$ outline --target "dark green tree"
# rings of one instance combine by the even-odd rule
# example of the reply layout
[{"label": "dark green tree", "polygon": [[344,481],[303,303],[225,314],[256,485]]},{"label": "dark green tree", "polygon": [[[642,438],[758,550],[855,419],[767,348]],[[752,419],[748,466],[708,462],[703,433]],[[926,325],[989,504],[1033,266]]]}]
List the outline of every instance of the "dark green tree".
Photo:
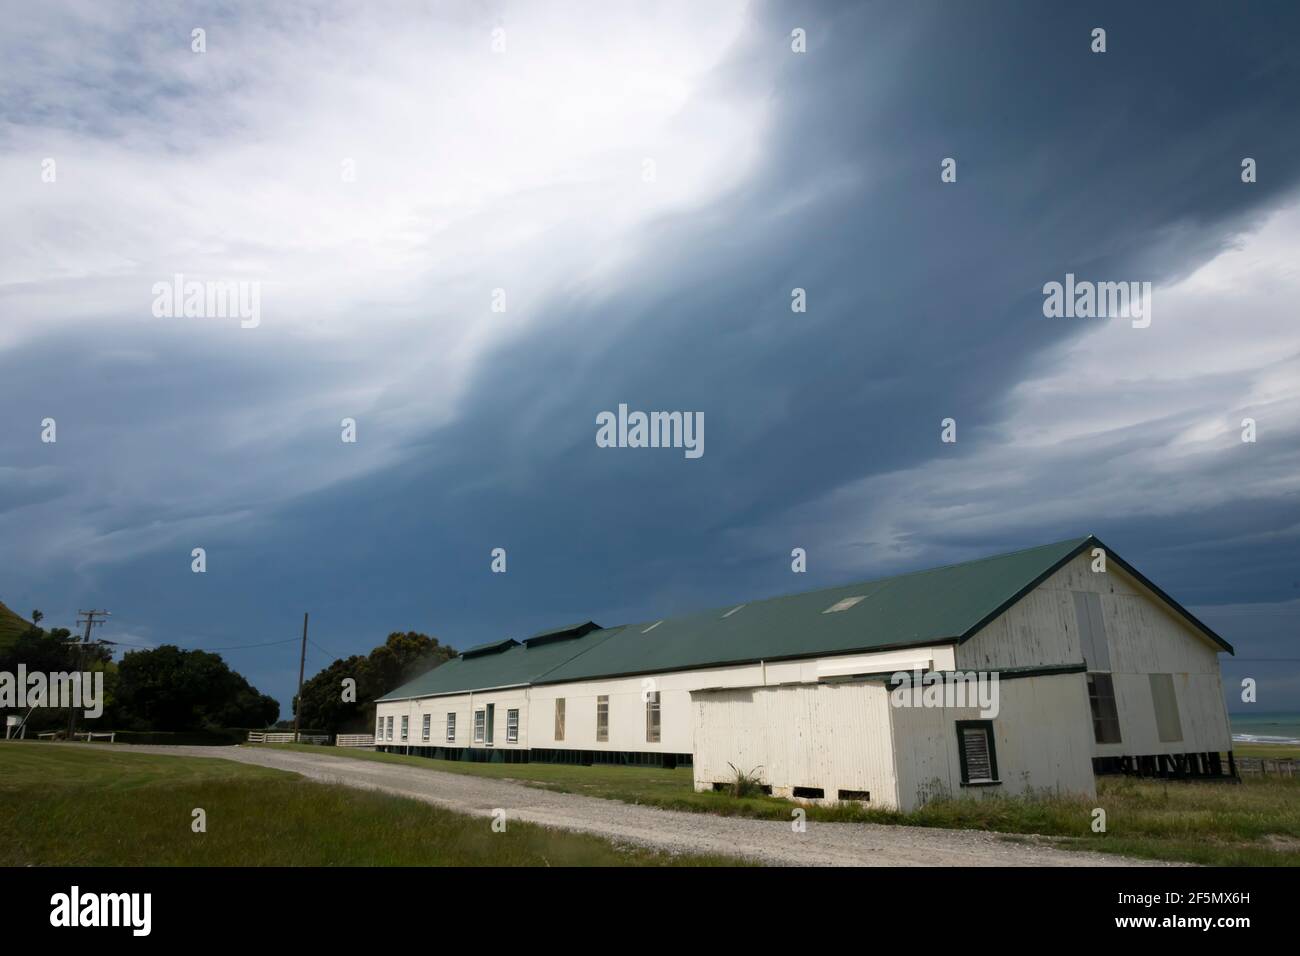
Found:
[{"label": "dark green tree", "polygon": [[[39,672],[54,673],[104,670],[105,674],[105,695],[109,704],[112,700],[115,688],[116,668],[111,662],[111,651],[107,646],[94,644],[82,646],[68,629],[57,628],[47,631],[33,624],[20,634],[8,646],[0,646],[0,670],[17,675],[19,664],[23,665],[28,673]],[[27,733],[32,733],[50,729],[64,729],[67,724],[67,713],[63,709],[46,707],[33,710],[27,722]],[[12,711],[27,718],[27,711]]]},{"label": "dark green tree", "polygon": [[[418,632],[392,632],[383,644],[373,649],[368,656],[355,655],[344,660],[336,660],[304,683],[302,695],[302,726],[335,734],[341,732],[365,732],[373,724],[374,700],[413,678],[438,666],[455,656],[456,652],[436,639]],[[356,682],[356,700],[343,700],[344,681],[350,678]]]},{"label": "dark green tree", "polygon": [[173,645],[164,645],[156,649],[128,652],[118,666],[114,711],[117,722],[126,729],[165,731],[209,730],[225,727],[263,727],[275,721],[279,713],[279,704],[274,698],[260,693],[241,675],[230,669],[220,655],[200,650],[185,650]]}]

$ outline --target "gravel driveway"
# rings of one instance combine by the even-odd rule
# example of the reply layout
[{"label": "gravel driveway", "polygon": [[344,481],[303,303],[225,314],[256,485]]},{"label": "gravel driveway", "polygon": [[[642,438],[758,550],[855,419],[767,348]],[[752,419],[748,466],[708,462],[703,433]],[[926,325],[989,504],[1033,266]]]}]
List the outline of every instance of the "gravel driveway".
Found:
[{"label": "gravel driveway", "polygon": [[216,758],[296,772],[312,780],[374,790],[412,798],[468,814],[490,816],[495,808],[505,809],[508,820],[520,820],[551,827],[591,833],[619,842],[668,851],[739,856],[774,865],[908,866],[1135,866],[1162,865],[1106,854],[1058,850],[1027,836],[1013,840],[983,832],[849,823],[807,822],[806,832],[796,834],[788,823],[665,810],[574,794],[547,791],[504,780],[331,755],[246,747],[135,746],[92,744],[98,750],[107,746],[132,752]]}]

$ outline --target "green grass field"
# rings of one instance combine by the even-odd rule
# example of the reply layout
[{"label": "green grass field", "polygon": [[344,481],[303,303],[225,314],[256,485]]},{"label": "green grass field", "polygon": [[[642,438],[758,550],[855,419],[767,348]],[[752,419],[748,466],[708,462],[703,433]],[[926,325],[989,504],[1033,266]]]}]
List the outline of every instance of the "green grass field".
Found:
[{"label": "green grass field", "polygon": [[[1065,848],[1110,852],[1151,859],[1218,865],[1300,865],[1300,778],[1246,778],[1242,784],[1169,782],[1108,777],[1101,780],[1096,800],[1068,798],[959,800],[936,802],[911,813],[866,809],[856,804],[806,808],[809,821],[869,822],[930,827],[974,829],[1049,837]],[[684,811],[716,813],[788,821],[795,803],[762,796],[739,799],[720,793],[695,793],[690,770],[635,767],[473,763],[292,744],[263,746],[336,754],[356,759],[398,763],[442,771],[508,779],[538,787]],[[1090,829],[1095,806],[1107,811],[1107,833],[1097,834]],[[1269,756],[1286,756],[1282,749],[1268,751]]]},{"label": "green grass field", "polygon": [[1296,746],[1276,744],[1237,744],[1234,748],[1234,753],[1239,757],[1264,757],[1277,759],[1284,758],[1300,758],[1300,746]]},{"label": "green grass field", "polygon": [[[312,782],[295,774],[218,760],[103,751],[46,743],[0,741],[0,866],[56,865],[311,866],[386,865],[433,866],[597,866],[732,865],[738,861],[724,857],[671,855],[617,845],[596,837],[508,821],[505,833],[493,833],[490,819],[458,814],[409,799]],[[207,833],[192,832],[193,809],[206,810]]]}]

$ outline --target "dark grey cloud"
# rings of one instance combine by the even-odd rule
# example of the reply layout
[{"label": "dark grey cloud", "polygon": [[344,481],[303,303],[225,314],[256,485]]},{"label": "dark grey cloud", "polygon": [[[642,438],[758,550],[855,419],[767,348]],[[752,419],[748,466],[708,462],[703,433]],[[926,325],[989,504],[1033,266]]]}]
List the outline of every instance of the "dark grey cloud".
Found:
[{"label": "dark grey cloud", "polygon": [[[1254,484],[1249,470],[1225,472],[1241,499],[1136,519],[1053,500],[1055,461],[1024,462],[1046,477],[1033,502],[1011,500],[997,532],[947,524],[936,513],[996,499],[973,469],[897,520],[905,543],[854,533],[862,499],[835,511],[836,489],[982,450],[989,455],[1013,389],[1085,328],[1042,319],[1040,286],[1065,274],[1167,283],[1189,275],[1294,196],[1299,172],[1297,13],[1284,5],[1103,5],[1084,11],[1025,3],[766,6],[710,82],[723,91],[760,83],[770,111],[756,167],[707,204],[660,216],[629,238],[634,262],[610,285],[575,284],[528,305],[538,321],[480,359],[449,423],[402,437],[399,453],[377,470],[284,498],[250,489],[221,497],[217,513],[237,516],[202,527],[211,572],[191,576],[181,542],[97,566],[85,599],[57,572],[41,583],[69,606],[94,596],[124,606],[142,634],[213,644],[291,635],[301,609],[311,608],[323,643],[342,652],[366,648],[390,629],[423,628],[463,645],[587,616],[608,624],[845,579],[1095,531],[1175,595],[1200,606],[1294,599],[1295,494]],[[226,400],[276,416],[314,371],[288,355],[178,356],[122,381],[77,382],[44,343],[5,357],[32,371],[19,376],[23,428],[42,403],[28,400],[43,386],[103,409],[126,403],[132,432],[155,439],[155,457],[131,442],[149,468],[168,468],[167,428]],[[669,451],[612,451],[594,446],[595,415],[618,406],[703,411],[706,454],[697,461]],[[235,659],[285,698],[292,672],[264,651]],[[355,374],[418,403],[422,384],[366,365]],[[938,421],[949,414],[960,418],[961,451],[937,446]],[[789,574],[789,549],[799,544],[813,555],[806,579]],[[124,524],[147,522],[150,501],[122,501]],[[1243,155],[1259,160],[1260,182],[1245,187],[1238,177]],[[1144,447],[1173,425],[1154,420],[1130,439]],[[508,548],[509,573],[488,574],[489,550]],[[809,53],[789,54],[788,31],[807,29]],[[1089,52],[1091,27],[1107,28],[1109,52]],[[939,162],[957,158],[958,183],[940,184]],[[790,313],[790,289],[807,289],[809,312]],[[257,456],[297,455],[293,443],[255,447]],[[818,501],[821,525],[788,518]],[[212,462],[237,474],[244,462],[234,450]],[[792,539],[837,522],[848,531]],[[36,583],[26,581],[17,605],[36,597]],[[503,286],[519,263],[503,256]],[[321,460],[302,448],[304,468]]]}]

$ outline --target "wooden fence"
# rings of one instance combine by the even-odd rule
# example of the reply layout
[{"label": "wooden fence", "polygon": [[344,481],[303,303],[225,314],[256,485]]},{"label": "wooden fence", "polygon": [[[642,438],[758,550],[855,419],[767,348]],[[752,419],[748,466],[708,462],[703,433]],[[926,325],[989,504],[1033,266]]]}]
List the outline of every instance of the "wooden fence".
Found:
[{"label": "wooden fence", "polygon": [[336,739],[336,746],[341,747],[373,747],[375,743],[375,739],[373,734],[339,734]]},{"label": "wooden fence", "polygon": [[[291,732],[266,732],[248,731],[248,743],[295,743],[295,734]],[[312,744],[329,744],[329,736],[317,734],[303,734],[296,735],[298,742]]]},{"label": "wooden fence", "polygon": [[1263,776],[1274,775],[1279,776],[1292,777],[1296,775],[1296,760],[1292,758],[1270,758],[1236,757],[1235,760],[1239,775],[1256,774]]}]

